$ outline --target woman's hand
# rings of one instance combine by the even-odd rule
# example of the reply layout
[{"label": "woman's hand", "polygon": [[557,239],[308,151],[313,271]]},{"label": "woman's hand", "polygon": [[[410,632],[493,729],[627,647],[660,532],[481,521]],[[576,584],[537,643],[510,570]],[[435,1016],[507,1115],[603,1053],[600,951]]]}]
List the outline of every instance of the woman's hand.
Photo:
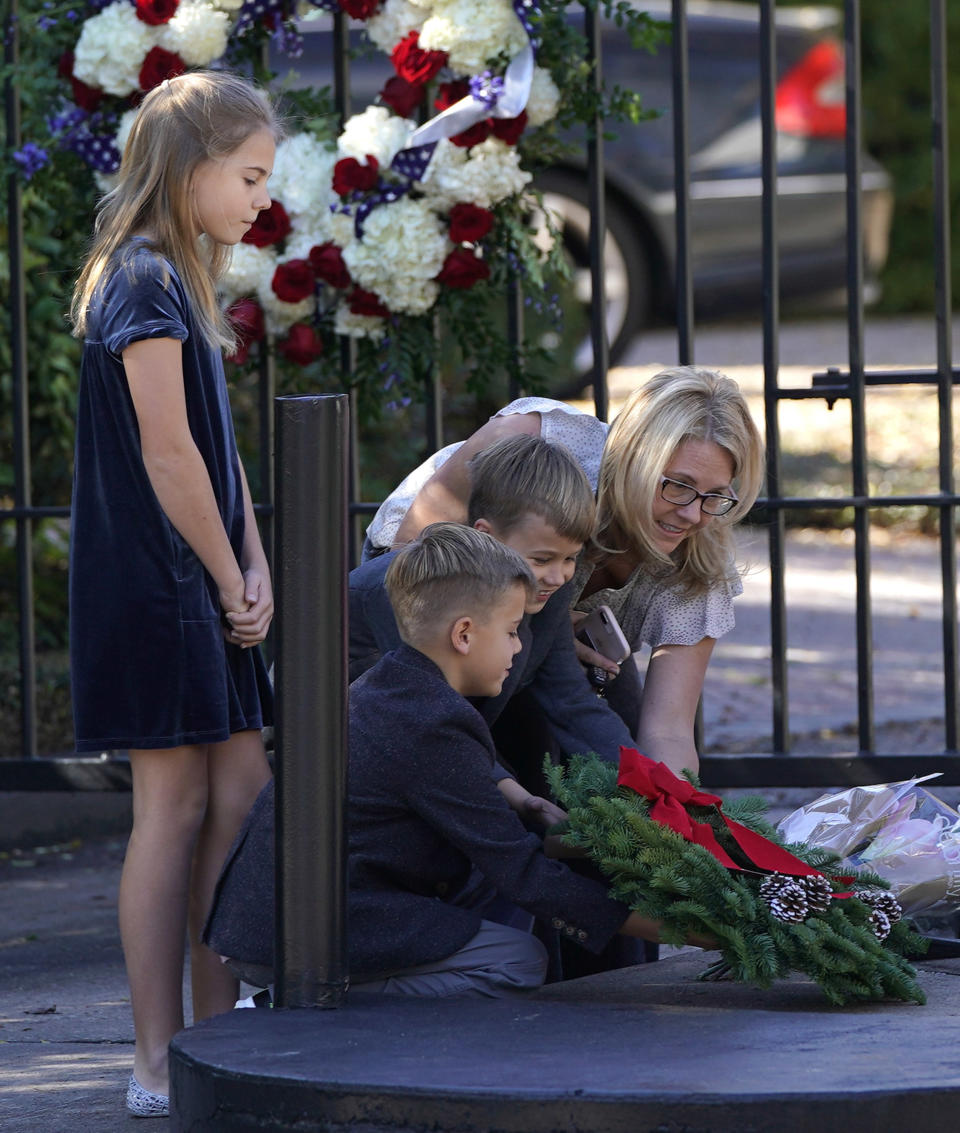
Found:
[{"label": "woman's hand", "polygon": [[[577,659],[586,667],[598,667],[609,673],[614,677],[619,675],[620,667],[616,662],[596,651],[574,636],[574,642]],[[585,611],[570,610],[575,635],[577,624],[588,616]]]}]

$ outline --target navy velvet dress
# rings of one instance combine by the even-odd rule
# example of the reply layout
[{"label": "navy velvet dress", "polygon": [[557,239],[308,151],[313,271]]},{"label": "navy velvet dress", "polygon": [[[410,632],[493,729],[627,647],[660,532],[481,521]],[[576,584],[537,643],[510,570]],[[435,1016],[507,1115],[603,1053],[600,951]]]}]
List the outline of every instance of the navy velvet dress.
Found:
[{"label": "navy velvet dress", "polygon": [[238,457],[220,351],[203,340],[173,265],[135,241],[102,286],[89,314],[79,384],[70,556],[70,617],[71,673],[77,750],[156,748],[224,741],[235,731],[262,727],[269,686],[259,649],[242,650],[222,637],[217,585],[162,510],[142,461],[139,429],[121,358],[124,348],[138,340],[167,337],[182,341],[185,396],[190,431],[206,464],[223,523],[239,563],[244,535],[244,509]]}]

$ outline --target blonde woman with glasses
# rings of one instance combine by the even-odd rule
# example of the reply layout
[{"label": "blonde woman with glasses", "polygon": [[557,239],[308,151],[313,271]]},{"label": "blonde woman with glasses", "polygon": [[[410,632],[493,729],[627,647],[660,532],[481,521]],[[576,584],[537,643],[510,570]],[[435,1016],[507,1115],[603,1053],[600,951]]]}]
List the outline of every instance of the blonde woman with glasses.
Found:
[{"label": "blonde woman with glasses", "polygon": [[736,382],[717,372],[696,367],[676,367],[662,371],[634,392],[611,425],[559,401],[523,397],[502,409],[466,441],[445,447],[409,475],[387,499],[367,530],[367,556],[412,540],[429,522],[466,519],[470,459],[500,437],[527,432],[566,446],[581,464],[597,494],[597,527],[590,544],[582,553],[574,579],[573,621],[577,621],[602,604],[611,608],[633,650],[651,648],[642,691],[632,657],[619,666],[578,643],[578,652],[585,665],[598,666],[614,678],[604,689],[610,703],[623,717],[644,753],[677,771],[699,767],[693,732],[696,708],[715,641],[734,626],[733,599],[743,590],[734,557],[734,525],[746,515],[759,493],[763,476],[763,443]]}]

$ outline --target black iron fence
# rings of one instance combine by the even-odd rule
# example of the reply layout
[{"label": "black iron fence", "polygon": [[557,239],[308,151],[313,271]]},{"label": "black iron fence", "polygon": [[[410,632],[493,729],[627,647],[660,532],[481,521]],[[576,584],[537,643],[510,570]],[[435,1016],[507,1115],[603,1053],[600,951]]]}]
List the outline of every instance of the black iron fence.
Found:
[{"label": "black iron fence", "polygon": [[[702,758],[704,780],[717,786],[807,786],[894,779],[939,769],[944,784],[960,785],[957,631],[956,491],[952,418],[953,387],[958,375],[951,358],[950,211],[947,112],[946,0],[930,0],[932,193],[935,204],[936,368],[908,371],[869,371],[864,362],[864,279],[860,25],[860,0],[845,0],[843,14],[846,126],[846,279],[848,360],[846,369],[812,370],[810,386],[787,388],[779,385],[779,293],[776,90],[778,68],[775,0],[760,0],[757,47],[761,83],[764,409],[767,441],[767,495],[757,506],[766,514],[771,575],[770,616],[773,744],[770,753]],[[934,756],[876,755],[870,577],[870,522],[873,509],[920,505],[936,509],[942,583],[942,639],[945,751]],[[856,587],[858,750],[854,755],[780,758],[790,750],[785,583],[785,518],[788,510],[811,508],[853,509]],[[0,760],[0,790],[106,790],[127,788],[130,776],[122,753],[105,752],[100,757],[38,756],[34,619],[33,532],[38,521],[68,515],[68,509],[33,503],[29,429],[29,360],[26,356],[23,244],[19,179],[11,176],[7,185],[9,243],[14,489],[12,506],[0,507],[0,529],[6,539],[12,528],[15,548],[22,758]],[[925,495],[871,495],[868,486],[865,407],[871,388],[890,385],[935,387],[938,407],[938,492]],[[851,409],[851,491],[844,496],[813,499],[783,495],[779,411],[783,401],[812,398],[831,404],[846,399]],[[675,194],[675,309],[678,362],[695,362],[689,121],[688,15],[685,0],[672,0],[673,151]],[[603,248],[605,213],[603,133],[592,132],[587,163],[591,224],[589,257],[592,282],[593,394],[597,415],[606,420],[608,407]],[[259,381],[261,518],[268,528],[272,523],[274,377],[267,360]],[[338,16],[333,40],[335,88],[341,114],[350,111],[345,19]],[[352,518],[349,546],[355,559],[359,519],[376,507],[361,500],[355,413],[349,473]],[[438,373],[427,395],[427,447],[432,451],[443,442],[443,387]],[[7,146],[14,149],[19,142],[18,93],[9,83],[5,91]],[[598,10],[585,5],[588,38],[597,83],[602,75]],[[508,333],[518,338],[523,307],[515,294],[508,305]],[[15,11],[6,38],[6,61],[16,61]],[[350,371],[353,346],[344,340],[341,364]]]}]

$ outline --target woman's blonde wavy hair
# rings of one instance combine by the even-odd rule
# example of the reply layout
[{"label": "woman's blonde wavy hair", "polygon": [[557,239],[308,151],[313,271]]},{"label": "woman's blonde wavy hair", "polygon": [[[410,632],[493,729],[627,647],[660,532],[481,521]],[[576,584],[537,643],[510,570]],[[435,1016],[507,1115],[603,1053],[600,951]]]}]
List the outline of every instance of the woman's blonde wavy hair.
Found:
[{"label": "woman's blonde wavy hair", "polygon": [[[612,553],[630,551],[642,562],[672,563],[688,592],[701,592],[733,572],[733,526],[749,511],[763,485],[764,451],[762,440],[737,383],[720,373],[690,365],[663,370],[632,394],[610,427],[602,457],[597,491],[597,525],[590,556],[597,561]],[[733,510],[689,536],[669,557],[657,547],[653,537],[653,504],[660,490],[663,473],[681,442],[692,439],[715,443],[728,453],[734,465],[733,484],[739,500]]]},{"label": "woman's blonde wavy hair", "polygon": [[84,336],[91,302],[118,250],[136,234],[149,233],[148,246],[172,262],[192,303],[194,313],[205,340],[231,351],[236,341],[217,300],[216,282],[229,261],[230,247],[196,236],[197,226],[192,190],[194,174],[203,161],[226,158],[258,130],[267,129],[278,141],[284,131],[266,95],[243,78],[227,72],[196,71],[163,82],[145,96],[131,130],[120,165],[118,185],[100,201],[91,248],[72,295],[71,316],[75,336]]}]

